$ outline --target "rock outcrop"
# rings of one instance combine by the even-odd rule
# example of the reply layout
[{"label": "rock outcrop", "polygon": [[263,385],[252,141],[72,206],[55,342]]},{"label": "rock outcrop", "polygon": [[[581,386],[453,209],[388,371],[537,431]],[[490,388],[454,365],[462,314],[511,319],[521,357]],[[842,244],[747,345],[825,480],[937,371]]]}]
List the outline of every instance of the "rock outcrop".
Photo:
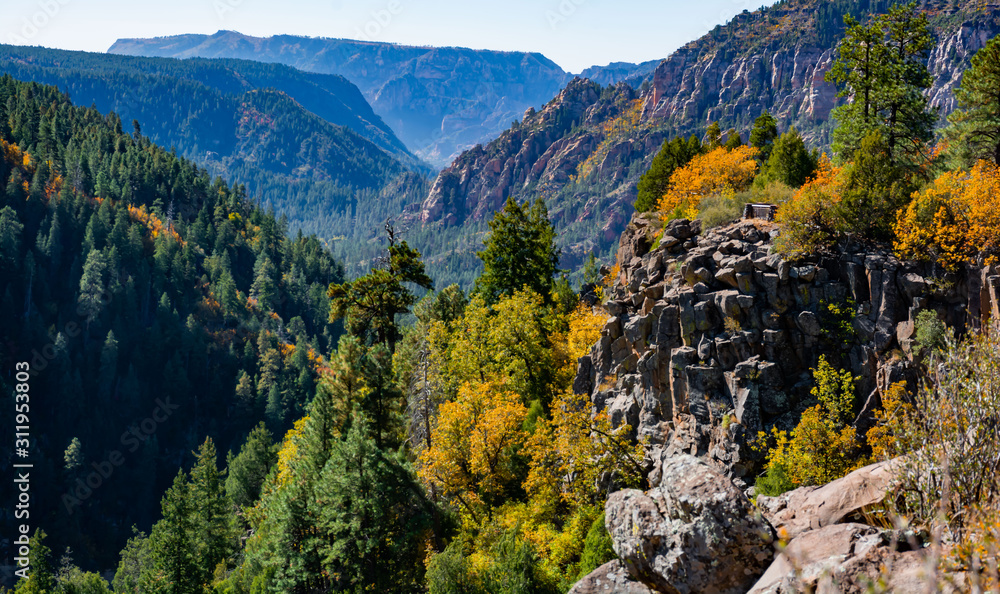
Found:
[{"label": "rock outcrop", "polygon": [[[508,195],[523,201],[542,197],[547,201],[560,237],[573,238],[562,245],[565,265],[578,266],[589,253],[606,254],[629,221],[639,176],[646,171],[664,139],[679,135],[702,134],[708,123],[717,120],[724,129],[735,128],[746,138],[755,118],[766,109],[776,116],[783,131],[794,124],[813,147],[828,145],[830,112],[838,103],[837,90],[823,78],[834,62],[835,47],[843,31],[841,15],[822,10],[829,3],[812,0],[797,0],[739,16],[730,23],[674,52],[656,67],[651,82],[633,95],[643,104],[639,123],[627,125],[621,117],[632,96],[619,87],[583,97],[578,90],[589,81],[574,80],[538,113],[529,110],[520,122],[486,145],[471,148],[440,173],[421,209],[420,220],[426,224],[456,225],[489,217]],[[940,107],[942,118],[955,108],[952,93],[973,54],[1000,31],[997,4],[969,6],[969,1],[936,8],[936,44],[928,59],[934,82],[927,93],[932,106]],[[538,114],[562,111],[572,114],[561,127],[541,126]]]},{"label": "rock outcrop", "polygon": [[663,467],[661,483],[650,491],[624,490],[612,494],[606,505],[605,521],[616,552],[632,576],[656,591],[674,594],[709,592],[740,594],[746,591],[769,564],[773,556],[774,535],[770,526],[754,510],[748,499],[729,479],[695,457],[683,455],[671,458]]},{"label": "rock outcrop", "polygon": [[756,505],[782,538],[790,540],[806,532],[837,524],[866,508],[881,503],[892,486],[893,470],[899,462],[876,463],[857,470],[842,478],[821,486],[802,487],[775,497],[757,496]]},{"label": "rock outcrop", "polygon": [[643,584],[632,579],[628,572],[620,560],[615,559],[599,567],[575,584],[567,594],[654,594],[651,590]]},{"label": "rock outcrop", "polygon": [[848,523],[832,525],[808,532],[791,541],[751,590],[749,594],[793,594],[805,591],[830,594],[866,592],[871,584],[883,579],[891,592],[916,592],[927,591],[927,581],[935,579],[929,573],[924,551],[907,550],[908,545],[877,529],[863,524]]},{"label": "rock outcrop", "polygon": [[700,233],[700,221],[673,220],[657,239],[651,219],[636,217],[621,238],[618,256],[620,269],[605,307],[610,316],[590,354],[582,359],[574,386],[581,393],[590,394],[593,414],[607,414],[616,428],[628,423],[637,439],[647,439],[652,481],[656,482],[661,463],[680,453],[696,455],[716,465],[741,486],[761,468],[761,456],[746,445],[761,430],[793,428],[810,401],[811,374],[821,356],[860,377],[858,423],[861,432],[888,385],[914,377],[910,362],[899,355],[912,349],[916,316],[922,310],[934,311],[949,326],[960,329],[1000,316],[1000,278],[995,267],[971,268],[958,274],[943,273],[928,265],[898,261],[891,253],[852,246],[792,263],[771,251],[771,241],[777,227],[758,219]]},{"label": "rock outcrop", "polygon": [[[1000,318],[1000,266],[970,266],[951,274],[926,264],[901,261],[885,250],[851,245],[791,262],[771,249],[778,227],[762,220],[749,220],[702,232],[700,221],[674,220],[661,229],[651,217],[636,216],[620,238],[617,275],[605,295],[608,318],[597,343],[579,362],[573,390],[590,396],[592,415],[606,415],[613,426],[646,443],[650,491],[625,490],[611,493],[606,505],[606,523],[617,553],[629,574],[655,592],[745,592],[760,578],[754,592],[790,592],[806,583],[828,592],[856,592],[866,580],[878,579],[881,566],[893,566],[892,583],[900,588],[920,581],[925,558],[891,533],[851,522],[865,521],[865,512],[885,499],[897,461],[870,465],[823,486],[801,488],[774,498],[757,497],[758,518],[744,494],[764,461],[749,442],[761,430],[794,428],[803,410],[812,404],[810,371],[822,356],[860,377],[856,427],[863,434],[883,393],[892,383],[914,381],[915,371],[905,354],[913,348],[917,314],[927,309],[959,333]],[[762,546],[772,534],[791,542],[786,552],[767,569],[773,545]]]}]

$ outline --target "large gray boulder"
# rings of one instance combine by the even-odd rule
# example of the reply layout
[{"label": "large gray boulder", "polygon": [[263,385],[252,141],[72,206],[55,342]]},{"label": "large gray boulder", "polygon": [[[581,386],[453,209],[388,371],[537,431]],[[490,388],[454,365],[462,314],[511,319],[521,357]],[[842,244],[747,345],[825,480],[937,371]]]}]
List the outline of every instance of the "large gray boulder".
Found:
[{"label": "large gray boulder", "polygon": [[901,461],[897,460],[876,463],[864,467],[825,485],[816,487],[802,487],[775,497],[758,496],[756,505],[782,538],[790,540],[807,531],[839,523],[864,508],[883,501],[894,480],[894,470]]},{"label": "large gray boulder", "polygon": [[624,490],[612,494],[607,503],[605,520],[616,552],[632,576],[655,591],[670,594],[685,594],[707,592],[722,594],[747,592],[772,561],[774,535],[771,527],[753,508],[746,496],[727,478],[699,459],[689,455],[679,455],[664,461],[658,486],[645,493],[637,490]]}]

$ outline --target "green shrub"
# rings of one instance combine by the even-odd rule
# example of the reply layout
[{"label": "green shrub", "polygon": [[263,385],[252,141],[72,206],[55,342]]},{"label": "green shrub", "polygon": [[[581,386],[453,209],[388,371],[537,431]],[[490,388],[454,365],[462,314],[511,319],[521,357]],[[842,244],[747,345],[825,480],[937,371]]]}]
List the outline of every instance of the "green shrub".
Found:
[{"label": "green shrub", "polygon": [[604,564],[616,558],[611,539],[604,522],[604,514],[602,513],[593,522],[587,534],[577,573],[577,580],[582,578]]},{"label": "green shrub", "polygon": [[927,354],[942,347],[945,343],[946,327],[935,312],[931,310],[923,310],[918,313],[915,322],[915,342],[914,346],[917,353],[923,353]]},{"label": "green shrub", "polygon": [[429,562],[425,576],[429,594],[485,594],[485,592],[471,573],[461,541],[455,540],[442,552],[433,556]]},{"label": "green shrub", "polygon": [[778,496],[797,487],[791,480],[784,465],[771,463],[764,473],[758,476],[755,482],[755,489],[757,494],[771,497]]}]

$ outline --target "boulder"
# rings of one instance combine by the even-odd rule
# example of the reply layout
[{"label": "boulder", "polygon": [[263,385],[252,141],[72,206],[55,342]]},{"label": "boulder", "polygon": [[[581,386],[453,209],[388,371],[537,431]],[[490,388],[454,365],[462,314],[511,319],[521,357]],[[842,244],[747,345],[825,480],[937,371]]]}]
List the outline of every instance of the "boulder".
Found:
[{"label": "boulder", "polygon": [[808,311],[802,311],[796,318],[796,324],[801,331],[808,336],[817,337],[822,333],[822,328],[817,315],[815,313]]},{"label": "boulder", "polygon": [[793,539],[802,533],[838,523],[861,509],[881,502],[892,485],[894,468],[900,463],[898,459],[869,465],[820,487],[802,487],[775,497],[758,496],[757,506],[783,539]]},{"label": "boulder", "polygon": [[747,592],[773,559],[773,531],[767,522],[757,514],[746,496],[727,478],[699,459],[688,455],[676,455],[663,462],[658,486],[645,493],[635,490],[624,490],[613,493],[606,503],[605,520],[616,552],[632,576],[655,591],[670,594],[685,594],[705,592],[723,594]]},{"label": "boulder", "polygon": [[[907,543],[893,543],[892,535],[863,524],[849,523],[829,526],[805,533],[791,541],[748,594],[790,594],[808,591],[826,594],[870,591],[868,586],[883,578],[889,592],[958,592],[948,584],[938,584],[928,590],[927,562],[924,551],[898,550],[907,547]],[[960,588],[963,584],[964,576],[953,574],[952,579]]]},{"label": "boulder", "polygon": [[654,594],[649,588],[641,583],[634,581],[630,576],[620,560],[616,559],[599,567],[579,581],[569,590],[568,594]]},{"label": "boulder", "polygon": [[815,591],[816,585],[833,577],[839,566],[856,553],[863,554],[880,542],[879,531],[871,526],[850,523],[829,526],[806,533],[792,540],[753,587],[748,594],[770,594]]}]

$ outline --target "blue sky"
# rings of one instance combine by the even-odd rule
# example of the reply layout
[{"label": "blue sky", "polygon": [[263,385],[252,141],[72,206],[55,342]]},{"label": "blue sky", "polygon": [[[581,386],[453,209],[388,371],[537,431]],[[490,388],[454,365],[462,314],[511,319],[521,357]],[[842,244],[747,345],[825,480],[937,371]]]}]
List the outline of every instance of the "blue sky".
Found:
[{"label": "blue sky", "polygon": [[0,10],[0,42],[104,52],[117,38],[162,36],[186,33],[212,33],[223,28],[259,36],[285,34],[362,39],[411,44],[541,52],[570,72],[615,61],[638,62],[666,57],[670,52],[740,12],[775,2],[772,0],[475,0],[194,0],[3,0]]}]

